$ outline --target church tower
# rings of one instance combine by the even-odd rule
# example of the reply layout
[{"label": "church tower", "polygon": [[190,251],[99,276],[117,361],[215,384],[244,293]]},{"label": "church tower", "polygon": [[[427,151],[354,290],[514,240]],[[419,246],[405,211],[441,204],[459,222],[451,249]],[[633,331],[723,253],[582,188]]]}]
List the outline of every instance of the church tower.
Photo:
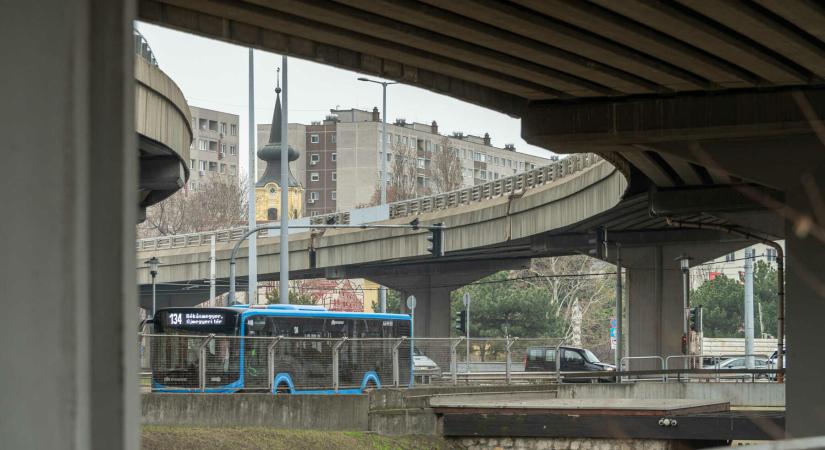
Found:
[{"label": "church tower", "polygon": [[[276,101],[268,143],[257,152],[258,157],[266,162],[265,172],[256,183],[256,222],[279,221],[283,213],[280,203],[282,187],[284,183],[281,182],[281,152],[284,146],[282,142],[281,127],[282,114],[280,96],[281,88],[276,86]],[[290,218],[297,218],[303,216],[303,201],[304,189],[292,174],[288,166],[288,204],[287,210]],[[299,152],[287,145],[288,161],[291,162],[299,158]]]}]

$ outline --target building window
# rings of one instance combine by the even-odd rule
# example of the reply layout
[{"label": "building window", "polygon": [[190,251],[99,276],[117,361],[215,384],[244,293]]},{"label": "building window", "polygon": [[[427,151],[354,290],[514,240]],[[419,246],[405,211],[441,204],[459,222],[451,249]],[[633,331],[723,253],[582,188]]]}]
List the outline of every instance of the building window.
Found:
[{"label": "building window", "polygon": [[237,153],[237,149],[235,145],[230,145],[229,149],[230,151],[230,155],[236,155]]},{"label": "building window", "polygon": [[311,134],[310,137],[310,142],[314,144],[321,142],[318,134]]},{"label": "building window", "polygon": [[337,191],[331,191],[330,196],[331,200],[337,200]]},{"label": "building window", "polygon": [[190,159],[190,169],[194,170],[196,165],[196,160],[194,159]]},{"label": "building window", "polygon": [[199,170],[202,171],[206,171],[207,167],[207,161],[205,161],[201,160],[200,162],[199,160]]},{"label": "building window", "polygon": [[320,160],[320,155],[316,153],[314,153],[310,155],[310,161],[312,165],[317,164]]},{"label": "building window", "polygon": [[193,116],[192,119],[192,127],[193,129],[197,129],[198,127],[198,120],[197,118]]},{"label": "building window", "polygon": [[337,142],[337,135],[335,133],[331,133],[330,136],[330,141],[333,145],[334,144]]},{"label": "building window", "polygon": [[220,153],[222,154],[226,154],[226,152],[227,144],[223,143],[221,143],[220,146]]},{"label": "building window", "polygon": [[230,174],[233,175],[237,175],[237,169],[236,165],[230,165]]},{"label": "building window", "polygon": [[335,162],[336,160],[337,162],[337,154],[338,153],[335,152],[331,153],[331,161]]},{"label": "building window", "polygon": [[319,181],[320,177],[318,172],[312,172],[310,176],[310,180],[314,182],[315,182]]},{"label": "building window", "polygon": [[482,156],[480,152],[475,152],[474,155],[474,161],[481,161],[481,156]]},{"label": "building window", "polygon": [[210,122],[206,119],[199,119],[199,129],[206,131],[208,130],[208,122]]},{"label": "building window", "polygon": [[337,181],[337,172],[332,172],[331,175],[331,180],[333,181]]},{"label": "building window", "polygon": [[221,163],[220,166],[220,173],[222,174],[226,173],[226,164]]},{"label": "building window", "polygon": [[766,248],[766,256],[768,261],[771,262],[775,262],[777,258],[777,253],[776,249],[772,248]]},{"label": "building window", "polygon": [[233,136],[237,136],[237,125],[235,124],[230,124],[230,134]]},{"label": "building window", "polygon": [[731,262],[735,261],[735,252],[733,252],[725,255],[725,262]]},{"label": "building window", "polygon": [[268,208],[267,211],[267,220],[272,221],[278,220],[277,215],[277,208]]},{"label": "building window", "polygon": [[217,162],[209,162],[209,171],[214,172],[218,170]]},{"label": "building window", "polygon": [[310,194],[309,199],[313,202],[318,200],[319,196],[318,197],[318,192],[312,191],[314,192],[310,192]]},{"label": "building window", "polygon": [[225,122],[221,122],[220,125],[220,133],[225,135],[227,132],[227,127]]},{"label": "building window", "polygon": [[199,147],[198,146],[199,150],[205,151],[208,150],[208,141],[203,139],[199,139],[198,143]]},{"label": "building window", "polygon": [[209,130],[217,132],[218,130],[218,122],[214,120],[210,120],[209,123]]},{"label": "building window", "polygon": [[519,165],[518,169],[520,170],[524,170],[524,163],[525,162],[521,161],[517,164]]}]

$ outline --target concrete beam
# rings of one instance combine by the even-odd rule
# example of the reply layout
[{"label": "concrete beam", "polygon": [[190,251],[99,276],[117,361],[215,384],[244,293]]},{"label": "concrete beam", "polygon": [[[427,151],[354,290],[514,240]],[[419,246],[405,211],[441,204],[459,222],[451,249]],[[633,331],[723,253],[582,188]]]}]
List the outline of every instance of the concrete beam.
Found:
[{"label": "concrete beam", "polygon": [[4,304],[15,309],[0,329],[2,372],[0,376],[0,434],[3,448],[138,449],[139,441],[138,359],[136,342],[135,247],[137,167],[133,30],[134,6],[132,1],[46,0],[38,2],[17,1],[7,5],[0,59],[14,62],[13,67],[0,73],[0,123],[4,124],[3,154],[8,168],[0,183],[7,194],[4,198],[5,217],[0,222],[0,253],[9,256],[0,274]]},{"label": "concrete beam", "polygon": [[[801,184],[787,194],[787,204],[792,214],[787,222],[786,245],[787,262],[786,287],[786,309],[787,367],[787,432],[789,436],[802,437],[822,435],[822,425],[825,421],[825,391],[822,387],[822,375],[825,371],[825,360],[818,357],[809,358],[808,355],[818,355],[822,353],[820,320],[825,316],[825,283],[822,268],[825,251],[825,217],[818,213],[823,208],[822,197],[812,194],[812,188]],[[822,192],[821,180],[825,180],[825,164],[811,168],[809,173],[817,189]]]},{"label": "concrete beam", "polygon": [[[595,151],[613,146],[641,144],[646,145],[678,141],[687,142],[754,137],[784,136],[811,133],[812,122],[802,111],[795,93],[799,90],[778,90],[761,92],[741,91],[712,94],[681,94],[666,98],[647,98],[610,100],[584,103],[543,103],[530,105],[522,121],[522,135],[532,144],[567,152]],[[825,117],[825,89],[806,88],[803,92],[812,109],[812,117]],[[822,124],[821,119],[814,119],[813,124]]]},{"label": "concrete beam", "polygon": [[774,202],[781,202],[781,194],[763,187],[747,185],[748,186],[724,186],[681,188],[664,188],[654,189],[649,192],[649,198],[650,210],[652,214],[660,217],[722,212],[729,213],[747,211],[758,211],[767,209],[764,199]]}]

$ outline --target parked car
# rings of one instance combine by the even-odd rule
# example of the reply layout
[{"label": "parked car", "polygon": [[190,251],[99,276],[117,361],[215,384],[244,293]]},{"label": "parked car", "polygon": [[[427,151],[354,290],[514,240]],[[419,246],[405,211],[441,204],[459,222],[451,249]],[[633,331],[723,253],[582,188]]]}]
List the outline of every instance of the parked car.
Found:
[{"label": "parked car", "polygon": [[[736,370],[747,369],[747,358],[743,356],[738,357],[731,357],[723,360],[713,365],[705,365],[703,369],[711,369],[728,370],[732,371]],[[770,369],[770,364],[768,359],[754,357],[754,369]],[[756,376],[759,378],[769,378],[770,376],[766,374],[761,374]]]},{"label": "parked car", "polygon": [[[615,366],[611,364],[601,362],[591,351],[586,349],[573,347],[564,346],[559,348],[560,357],[559,361],[561,372],[609,371],[615,371]],[[525,371],[552,372],[556,372],[556,347],[542,346],[540,347],[528,347],[525,359]],[[615,377],[612,376],[608,377],[599,377],[598,381],[608,382],[615,381]],[[588,382],[594,379],[583,378],[575,381],[581,381]]]},{"label": "parked car", "polygon": [[432,380],[432,378],[440,378],[442,373],[441,368],[431,359],[422,353],[418,347],[415,347],[413,353],[413,374],[416,382],[424,384],[429,384]]}]

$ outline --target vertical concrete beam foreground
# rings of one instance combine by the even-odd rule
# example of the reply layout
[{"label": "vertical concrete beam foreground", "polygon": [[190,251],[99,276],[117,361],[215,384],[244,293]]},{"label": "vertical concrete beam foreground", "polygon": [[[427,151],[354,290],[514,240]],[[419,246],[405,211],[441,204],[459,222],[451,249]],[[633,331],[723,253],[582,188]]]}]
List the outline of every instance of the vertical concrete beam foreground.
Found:
[{"label": "vertical concrete beam foreground", "polygon": [[[786,390],[787,406],[787,433],[789,437],[802,437],[822,435],[825,421],[825,392],[822,382],[825,371],[825,361],[822,357],[825,316],[825,277],[822,269],[825,256],[825,243],[820,236],[806,230],[805,221],[819,219],[819,226],[825,226],[820,216],[814,219],[805,215],[822,207],[822,197],[812,196],[800,186],[789,191],[786,198],[788,206],[803,215],[788,222],[786,236],[787,271],[786,276],[786,347],[787,385]],[[811,180],[821,193],[825,186],[825,168],[821,167]]]},{"label": "vertical concrete beam foreground", "polygon": [[0,282],[7,318],[0,329],[0,435],[3,448],[137,449],[139,413],[134,315],[136,310],[134,234],[137,211],[137,141],[134,125],[133,22],[136,8],[131,0],[45,0],[36,2],[14,1],[5,4],[0,59],[11,63],[0,74],[0,119],[4,132],[3,154],[8,169],[0,180],[4,212],[0,227],[0,252],[4,257]]}]

